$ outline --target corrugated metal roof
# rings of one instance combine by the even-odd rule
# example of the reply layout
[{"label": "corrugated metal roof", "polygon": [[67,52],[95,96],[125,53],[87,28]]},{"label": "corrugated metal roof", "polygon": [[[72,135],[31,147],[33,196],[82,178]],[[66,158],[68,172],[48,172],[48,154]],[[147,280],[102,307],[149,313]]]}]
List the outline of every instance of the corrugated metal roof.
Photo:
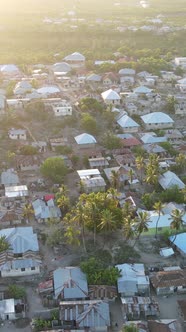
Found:
[{"label": "corrugated metal roof", "polygon": [[31,251],[37,252],[39,251],[39,247],[37,238],[37,234],[33,234],[33,228],[31,227],[17,227],[15,228],[11,228],[0,230],[0,237],[5,236],[8,242],[10,243],[13,253],[17,254],[19,253],[23,253],[30,250]]},{"label": "corrugated metal roof", "polygon": [[76,267],[67,267],[63,268],[58,268],[58,269],[54,271],[53,275],[54,285],[54,290],[55,298],[57,299],[59,295],[63,292],[62,297],[65,299],[86,298],[88,295],[88,286],[86,276],[81,270],[80,268]]}]

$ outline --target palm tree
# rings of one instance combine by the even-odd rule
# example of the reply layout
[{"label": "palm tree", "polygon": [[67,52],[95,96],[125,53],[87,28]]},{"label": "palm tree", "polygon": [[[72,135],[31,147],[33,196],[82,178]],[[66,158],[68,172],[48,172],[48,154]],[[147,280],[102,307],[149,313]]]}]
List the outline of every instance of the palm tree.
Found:
[{"label": "palm tree", "polygon": [[185,167],[186,158],[184,154],[180,153],[175,159],[176,162],[178,166],[182,171]]},{"label": "palm tree", "polygon": [[58,195],[57,201],[57,205],[60,209],[62,213],[66,213],[68,211],[70,204],[69,198],[68,197],[64,195],[60,195],[59,197]]},{"label": "palm tree", "polygon": [[119,173],[117,171],[113,170],[111,172],[111,183],[114,189],[117,189],[119,186]]},{"label": "palm tree", "polygon": [[160,218],[162,209],[164,205],[163,204],[161,201],[159,201],[155,203],[153,207],[156,212],[158,213],[158,217],[156,223],[156,227],[155,238],[157,238],[158,225]]},{"label": "palm tree", "polygon": [[134,209],[129,201],[125,201],[125,202],[122,208],[123,217],[126,218],[130,217],[129,216],[131,217],[134,213]]},{"label": "palm tree", "polygon": [[25,217],[27,224],[30,220],[34,215],[34,210],[31,204],[30,203],[26,203],[23,209],[23,217],[24,219]]},{"label": "palm tree", "polygon": [[[183,219],[182,219],[185,213],[183,210],[175,209],[171,212],[171,218],[170,218],[172,221],[170,225],[170,228],[174,230],[178,231],[183,227],[184,221]],[[175,236],[172,242],[173,243],[174,243],[177,236],[177,234],[175,234]]]},{"label": "palm tree", "polygon": [[72,225],[68,225],[66,228],[64,235],[64,236],[67,240],[68,243],[72,245],[74,244],[76,245],[80,245],[80,242],[78,236],[79,238],[80,232],[80,231]]},{"label": "palm tree", "polygon": [[129,180],[129,188],[131,184],[132,184],[133,180],[134,173],[132,169],[130,168],[128,172]]},{"label": "palm tree", "polygon": [[105,233],[106,233],[110,232],[116,228],[115,218],[111,211],[107,209],[103,210],[101,214],[101,218],[99,226],[100,229],[105,231]]},{"label": "palm tree", "polygon": [[78,224],[80,226],[81,230],[82,242],[85,253],[87,252],[85,241],[85,225],[86,217],[84,207],[81,203],[80,201],[76,206],[72,213],[73,213],[73,218],[72,220]]},{"label": "palm tree", "polygon": [[142,184],[142,172],[144,168],[144,160],[143,156],[137,156],[135,161],[136,165],[136,167],[140,172],[140,181]]},{"label": "palm tree", "polygon": [[125,237],[127,241],[134,238],[135,232],[133,224],[134,220],[132,219],[130,215],[126,216],[123,220],[123,229]]},{"label": "palm tree", "polygon": [[7,241],[6,236],[1,236],[0,239],[0,253],[3,252],[4,252],[11,249],[11,246],[9,242]]},{"label": "palm tree", "polygon": [[146,176],[145,180],[147,184],[154,185],[156,185],[158,182],[158,174],[160,173],[158,173],[156,168],[154,166],[150,166],[150,164],[146,170]]},{"label": "palm tree", "polygon": [[148,224],[150,221],[149,213],[146,211],[141,211],[138,213],[138,217],[137,217],[134,222],[135,230],[137,234],[137,235],[136,239],[135,244],[136,242],[139,238],[140,236],[143,232],[147,232],[148,230]]}]

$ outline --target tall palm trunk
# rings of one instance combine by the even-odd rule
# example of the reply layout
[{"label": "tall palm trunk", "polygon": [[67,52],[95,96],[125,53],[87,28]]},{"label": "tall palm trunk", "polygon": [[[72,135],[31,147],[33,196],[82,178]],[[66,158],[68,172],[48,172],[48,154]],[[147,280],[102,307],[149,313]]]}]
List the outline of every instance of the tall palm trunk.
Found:
[{"label": "tall palm trunk", "polygon": [[157,238],[158,226],[158,225],[160,218],[160,214],[159,212],[158,218],[156,222],[156,227],[155,238]]},{"label": "tall palm trunk", "polygon": [[87,252],[87,250],[85,240],[85,234],[84,223],[83,221],[82,228],[82,233],[81,231],[82,239],[83,248],[85,252],[86,254]]}]

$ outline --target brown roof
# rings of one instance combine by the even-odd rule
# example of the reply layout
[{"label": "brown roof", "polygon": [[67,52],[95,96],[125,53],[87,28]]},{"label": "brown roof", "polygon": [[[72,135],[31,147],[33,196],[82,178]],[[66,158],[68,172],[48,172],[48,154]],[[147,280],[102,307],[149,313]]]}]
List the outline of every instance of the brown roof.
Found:
[{"label": "brown roof", "polygon": [[117,288],[115,286],[101,285],[90,285],[89,288],[89,293],[90,299],[103,299],[107,298],[111,299],[117,297]]},{"label": "brown roof", "polygon": [[152,284],[154,288],[158,288],[171,287],[186,286],[186,269],[182,270],[164,271],[157,272],[154,276],[150,278]]},{"label": "brown roof", "polygon": [[122,139],[122,142],[123,146],[127,147],[131,147],[140,145],[142,144],[138,139],[134,137],[129,137],[131,138]]},{"label": "brown roof", "polygon": [[184,320],[186,320],[186,300],[179,300],[177,301],[181,311],[184,317]]},{"label": "brown roof", "polygon": [[149,329],[150,332],[173,332],[173,328],[172,330],[171,328],[168,324],[160,323],[162,322],[152,321],[148,321],[148,325]]}]

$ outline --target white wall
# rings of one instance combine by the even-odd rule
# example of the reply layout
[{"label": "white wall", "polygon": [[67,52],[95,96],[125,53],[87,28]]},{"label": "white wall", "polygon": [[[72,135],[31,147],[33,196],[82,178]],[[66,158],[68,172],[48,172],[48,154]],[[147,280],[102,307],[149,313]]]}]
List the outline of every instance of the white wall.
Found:
[{"label": "white wall", "polygon": [[1,271],[1,276],[4,277],[24,276],[38,274],[40,273],[40,267],[35,267],[35,270],[31,270],[31,268],[26,268],[25,271],[21,271],[21,269],[17,269],[5,270]]}]

